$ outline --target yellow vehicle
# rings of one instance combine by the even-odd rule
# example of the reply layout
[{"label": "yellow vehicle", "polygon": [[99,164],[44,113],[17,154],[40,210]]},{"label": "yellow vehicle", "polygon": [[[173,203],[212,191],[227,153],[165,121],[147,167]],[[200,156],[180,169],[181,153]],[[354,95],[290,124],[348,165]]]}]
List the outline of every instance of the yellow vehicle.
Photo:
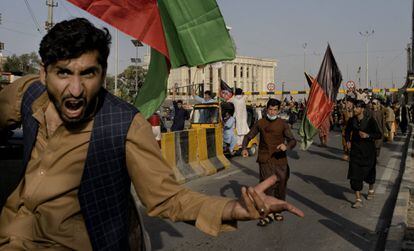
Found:
[{"label": "yellow vehicle", "polygon": [[[222,117],[224,104],[229,104],[227,103],[204,103],[200,104],[193,105],[193,109],[190,122],[191,122],[190,129],[205,128],[213,128],[222,127]],[[247,147],[250,157],[256,154],[258,147],[258,136],[250,141]],[[255,123],[257,119],[255,115],[254,109],[248,105],[247,107],[248,121],[247,121],[250,128]],[[241,149],[237,144],[234,149],[238,153],[236,154],[241,154]],[[223,148],[226,148],[225,143]],[[235,133],[237,134],[236,128]]]}]

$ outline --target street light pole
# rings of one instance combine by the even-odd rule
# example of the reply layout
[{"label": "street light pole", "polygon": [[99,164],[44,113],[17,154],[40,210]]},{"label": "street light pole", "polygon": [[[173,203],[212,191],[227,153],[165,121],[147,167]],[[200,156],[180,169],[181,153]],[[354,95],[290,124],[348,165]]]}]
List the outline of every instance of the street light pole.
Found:
[{"label": "street light pole", "polygon": [[369,88],[369,84],[368,63],[368,38],[375,33],[373,28],[371,31],[359,32],[359,34],[365,38],[366,44],[366,88]]},{"label": "street light pole", "polygon": [[[306,72],[306,51],[307,43],[305,42],[302,46],[304,50],[304,72]],[[306,83],[305,85],[306,80],[303,85],[303,89],[305,92],[306,88]]]},{"label": "street light pole", "polygon": [[142,47],[144,45],[138,40],[136,40],[134,39],[130,41],[132,42],[136,49],[136,56],[134,62],[135,60],[135,89],[137,93],[138,91],[138,64],[139,60],[138,53],[138,47]]}]

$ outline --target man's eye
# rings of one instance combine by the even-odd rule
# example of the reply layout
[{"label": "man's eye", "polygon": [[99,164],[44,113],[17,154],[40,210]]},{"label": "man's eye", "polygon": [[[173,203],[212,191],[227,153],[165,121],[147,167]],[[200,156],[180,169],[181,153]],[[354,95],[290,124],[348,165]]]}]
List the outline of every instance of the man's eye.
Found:
[{"label": "man's eye", "polygon": [[57,74],[59,77],[66,77],[70,74],[66,71],[58,71]]}]

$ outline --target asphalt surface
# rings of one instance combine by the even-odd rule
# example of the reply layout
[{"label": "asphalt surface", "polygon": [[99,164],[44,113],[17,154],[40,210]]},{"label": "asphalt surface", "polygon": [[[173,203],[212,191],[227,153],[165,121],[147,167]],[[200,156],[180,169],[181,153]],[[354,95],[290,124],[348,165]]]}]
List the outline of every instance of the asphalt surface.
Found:
[{"label": "asphalt surface", "polygon": [[[367,201],[365,197],[369,186],[365,185],[363,192],[363,208],[354,209],[350,207],[354,199],[354,195],[346,178],[348,167],[348,162],[342,160],[342,149],[340,132],[332,131],[326,148],[320,147],[318,138],[308,151],[301,151],[299,145],[293,150],[289,152],[289,162],[291,174],[288,184],[288,195],[287,200],[303,210],[306,216],[302,219],[284,212],[285,220],[282,222],[276,222],[264,227],[256,226],[257,221],[239,222],[237,231],[222,233],[217,237],[208,236],[189,224],[180,222],[174,223],[168,220],[157,218],[144,217],[144,221],[150,236],[153,250],[383,250],[398,190],[398,179],[404,166],[401,162],[406,136],[396,136],[394,143],[385,143],[378,161],[377,170],[376,195],[373,201]],[[234,198],[239,198],[241,186],[251,186],[256,184],[258,180],[258,166],[255,162],[255,157],[244,158],[236,157],[231,160],[231,167],[214,175],[194,180],[184,185],[190,188],[211,195],[219,195]]]}]

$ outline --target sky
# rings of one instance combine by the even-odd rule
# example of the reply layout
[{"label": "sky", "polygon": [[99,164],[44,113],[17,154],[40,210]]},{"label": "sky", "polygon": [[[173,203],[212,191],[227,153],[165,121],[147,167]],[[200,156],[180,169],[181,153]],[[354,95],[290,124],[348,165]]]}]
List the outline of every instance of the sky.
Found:
[{"label": "sky", "polygon": [[[217,0],[227,26],[231,27],[230,33],[235,42],[238,55],[274,59],[278,61],[275,75],[276,89],[281,89],[281,83],[285,83],[285,90],[301,90],[305,82],[303,72],[307,71],[313,75],[317,75],[326,48],[329,42],[345,82],[352,80],[361,88],[366,88],[366,46],[368,42],[368,78],[373,87],[390,88],[393,84],[398,88],[404,84],[407,70],[407,57],[406,48],[411,38],[412,0],[406,0],[231,0]],[[46,0],[1,0],[0,11],[2,18],[0,25],[0,41],[6,45],[2,55],[19,55],[37,50],[40,41],[45,32],[43,27],[47,17]],[[63,0],[55,0],[59,4],[54,10],[54,21],[56,22],[73,17],[86,17],[99,27],[109,27],[114,41],[117,34],[112,27]],[[130,64],[130,58],[135,56],[136,50],[131,41],[131,37],[119,32],[118,36],[119,66],[119,73]],[[115,74],[115,42],[113,41],[108,70],[110,74]],[[143,56],[146,51],[145,47],[138,50],[139,57]],[[367,38],[359,33],[375,32]],[[362,70],[358,75],[359,66]]]}]

